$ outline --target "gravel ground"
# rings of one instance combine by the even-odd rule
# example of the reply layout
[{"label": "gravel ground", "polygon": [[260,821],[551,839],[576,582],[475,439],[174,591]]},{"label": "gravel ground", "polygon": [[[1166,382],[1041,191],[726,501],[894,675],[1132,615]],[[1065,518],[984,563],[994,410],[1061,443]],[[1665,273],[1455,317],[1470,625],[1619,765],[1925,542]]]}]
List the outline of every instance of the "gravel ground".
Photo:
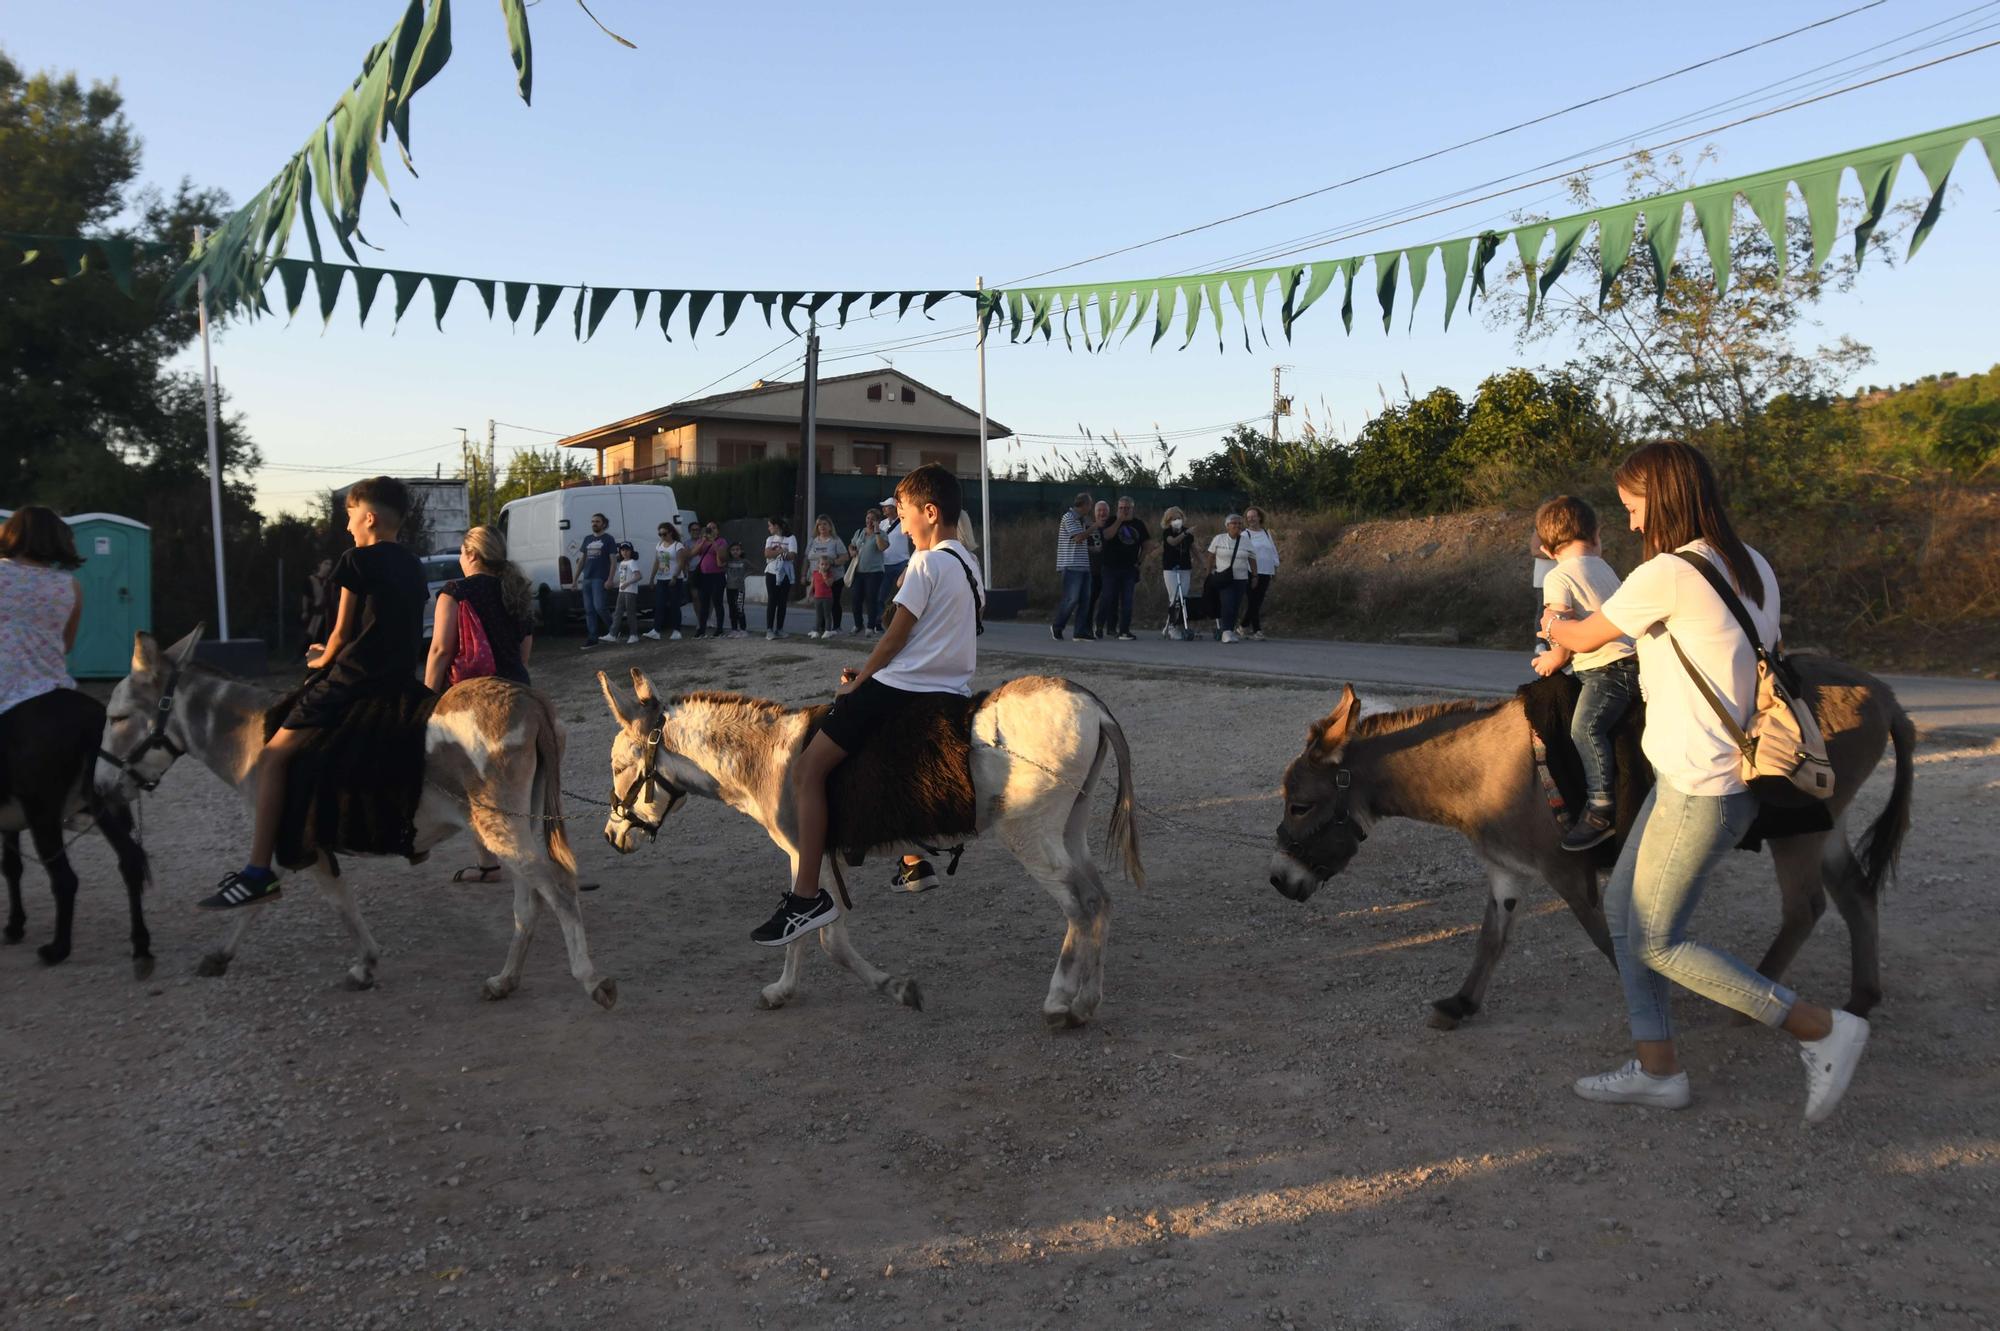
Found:
[{"label": "gravel ground", "polygon": [[[1119,715],[1134,748],[1142,821],[1149,890],[1111,882],[1116,904],[1104,1008],[1088,1029],[1051,1034],[1038,1011],[1062,932],[1057,911],[995,843],[977,847],[941,890],[911,898],[884,891],[885,865],[865,870],[854,940],[876,963],[922,980],[927,1011],[899,1009],[816,956],[792,1007],[757,1010],[779,958],[744,940],[779,887],[783,860],[751,822],[715,804],[691,802],[657,844],[621,859],[597,835],[599,811],[572,805],[596,964],[621,984],[617,1011],[597,1011],[568,977],[553,926],[537,939],[519,992],[502,1004],[477,999],[511,932],[508,888],[444,885],[471,848],[448,844],[428,865],[359,864],[363,904],[386,951],[375,992],[344,990],[345,931],[302,889],[271,907],[225,979],[197,979],[194,962],[219,929],[190,904],[241,851],[248,813],[207,771],[184,762],[147,804],[157,975],[132,979],[116,875],[101,841],[85,841],[77,954],[51,971],[25,945],[0,952],[0,1185],[6,1197],[0,1317],[8,1326],[1137,1326],[1400,1327],[1993,1325],[2000,1320],[2000,1041],[1994,1036],[2000,747],[1922,753],[1915,829],[1883,913],[1885,1001],[1854,1089],[1832,1125],[1802,1129],[1803,1078],[1785,1040],[1682,1002],[1696,1105],[1675,1115],[1578,1102],[1567,1082],[1627,1056],[1616,978],[1550,897],[1520,927],[1479,1018],[1448,1034],[1424,1026],[1426,1000],[1454,989],[1469,961],[1484,888],[1470,851],[1448,831],[1385,824],[1346,875],[1301,907],[1265,883],[1265,857],[1208,832],[1267,833],[1278,775],[1330,698],[1320,690],[1099,666],[1081,676]],[[537,666],[571,727],[566,786],[602,798],[610,724],[587,667],[651,664],[662,687],[733,687],[801,703],[820,697],[854,646],[754,641],[552,651]],[[1698,917],[1704,937],[1756,956],[1777,924],[1769,865],[1738,855]],[[1791,978],[1810,995],[1846,993],[1845,931],[1830,911]],[[30,943],[45,939],[52,914],[39,872],[30,868]],[[1887,793],[1886,768],[1860,799],[1870,816]],[[993,653],[985,683],[1024,669]]]}]

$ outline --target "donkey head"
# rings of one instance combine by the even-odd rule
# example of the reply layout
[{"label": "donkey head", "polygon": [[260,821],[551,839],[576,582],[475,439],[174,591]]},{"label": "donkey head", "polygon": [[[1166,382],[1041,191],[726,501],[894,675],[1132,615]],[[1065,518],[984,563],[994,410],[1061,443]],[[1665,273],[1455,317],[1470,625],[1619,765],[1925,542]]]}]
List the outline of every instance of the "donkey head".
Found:
[{"label": "donkey head", "polygon": [[163,649],[149,631],[136,633],[130,674],[116,686],[110,700],[94,780],[99,792],[129,800],[153,788],[189,746],[189,733],[176,708],[177,685],[206,626],[199,624],[173,646]]},{"label": "donkey head", "polygon": [[1342,761],[1360,709],[1352,685],[1344,685],[1339,699],[1330,714],[1310,725],[1305,750],[1289,764],[1283,778],[1284,816],[1276,830],[1277,848],[1271,863],[1270,882],[1285,897],[1303,902],[1346,865],[1366,838],[1365,810],[1354,808],[1353,774]]},{"label": "donkey head", "polygon": [[613,802],[605,828],[605,840],[623,855],[637,849],[639,834],[654,838],[667,817],[685,800],[687,792],[669,779],[662,766],[667,750],[663,735],[665,709],[645,674],[635,667],[631,671],[636,707],[628,710],[614,691],[605,672],[597,673],[608,706],[620,726],[611,748]]}]

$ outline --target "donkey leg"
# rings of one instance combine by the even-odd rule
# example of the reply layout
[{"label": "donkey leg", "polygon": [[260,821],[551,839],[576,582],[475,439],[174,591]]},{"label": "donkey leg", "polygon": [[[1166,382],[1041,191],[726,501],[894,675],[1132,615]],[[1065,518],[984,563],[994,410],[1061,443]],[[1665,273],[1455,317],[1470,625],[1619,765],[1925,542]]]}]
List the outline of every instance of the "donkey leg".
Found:
[{"label": "donkey leg", "polygon": [[9,912],[4,931],[0,936],[9,944],[20,942],[24,938],[26,917],[21,892],[21,885],[24,863],[20,851],[20,836],[18,832],[0,833],[0,876],[4,876],[7,884]]},{"label": "donkey leg", "polygon": [[322,863],[313,869],[317,884],[340,916],[356,949],[356,955],[347,972],[346,987],[357,992],[375,987],[375,968],[379,958],[379,948],[359,910],[349,879],[329,872]]},{"label": "donkey leg", "polygon": [[150,977],[154,968],[154,959],[150,950],[150,934],[145,922],[142,897],[148,880],[149,870],[146,854],[133,835],[133,819],[128,807],[122,804],[107,802],[97,812],[98,827],[115,852],[128,897],[134,978],[143,980]]},{"label": "donkey leg", "polygon": [[482,986],[482,997],[492,1002],[506,998],[518,985],[520,971],[538,921],[541,907],[540,898],[532,881],[517,872],[514,878],[514,929],[508,952],[500,972],[486,979]]},{"label": "donkey leg", "polygon": [[197,974],[204,977],[218,977],[225,974],[237,953],[244,938],[261,912],[261,907],[243,909],[233,912],[236,916],[221,946],[204,954],[198,963]]},{"label": "donkey leg", "polygon": [[1433,1001],[1428,1024],[1435,1029],[1450,1030],[1481,1010],[1487,985],[1507,943],[1513,918],[1529,884],[1523,876],[1489,865],[1490,895],[1484,911],[1473,965],[1456,994]]},{"label": "donkey leg", "polygon": [[1823,833],[1773,840],[1769,847],[1782,895],[1780,929],[1756,969],[1768,979],[1780,980],[1805,943],[1826,906],[1821,869]]},{"label": "donkey leg", "polygon": [[1850,996],[1845,1010],[1865,1017],[1883,997],[1879,969],[1878,901],[1867,891],[1865,871],[1853,853],[1839,821],[1822,847],[1821,866],[1824,883],[1850,934],[1851,956]]},{"label": "donkey leg", "polygon": [[922,1009],[921,993],[913,978],[906,976],[894,976],[874,966],[853,947],[843,918],[818,931],[818,939],[821,947],[833,960],[854,974],[876,992],[892,997],[902,1005],[918,1010]]},{"label": "donkey leg", "polygon": [[536,889],[554,913],[563,931],[569,956],[571,973],[595,1003],[608,1010],[616,1006],[617,987],[615,979],[598,977],[591,959],[574,885],[554,881],[547,862],[525,862],[517,858],[508,864],[515,874],[532,874]]},{"label": "donkey leg", "polygon": [[[1085,852],[1080,861],[1073,858],[1062,832],[1023,827],[1010,820],[1001,825],[1003,839],[1030,874],[1054,897],[1067,919],[1065,936],[1042,1008],[1045,1021],[1053,1028],[1074,1028],[1086,1023],[1101,998],[1101,956],[1108,929],[1110,905]],[[1041,821],[1031,809],[1021,820],[1025,822]]]},{"label": "donkey leg", "polygon": [[66,960],[71,951],[75,903],[79,880],[64,848],[61,821],[52,819],[32,821],[29,829],[32,842],[48,873],[56,907],[56,925],[53,939],[36,950],[44,963],[54,965]]}]

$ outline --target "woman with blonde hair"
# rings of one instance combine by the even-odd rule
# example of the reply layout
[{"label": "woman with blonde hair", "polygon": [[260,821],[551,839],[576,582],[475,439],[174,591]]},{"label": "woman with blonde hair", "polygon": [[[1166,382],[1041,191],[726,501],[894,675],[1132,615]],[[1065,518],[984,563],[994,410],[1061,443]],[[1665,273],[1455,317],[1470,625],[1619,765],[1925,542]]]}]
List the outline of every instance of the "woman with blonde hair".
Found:
[{"label": "woman with blonde hair", "polygon": [[838,636],[842,594],[849,557],[848,544],[839,539],[832,518],[823,513],[814,520],[813,535],[806,548],[804,565],[808,573],[819,568],[819,561],[825,560],[831,599],[828,606],[829,624],[825,614],[807,637],[817,639]]},{"label": "woman with blonde hair", "polygon": [[1191,629],[1188,607],[1195,547],[1194,534],[1179,506],[1166,509],[1161,521],[1162,569],[1168,605],[1166,621],[1161,636],[1187,639]]}]

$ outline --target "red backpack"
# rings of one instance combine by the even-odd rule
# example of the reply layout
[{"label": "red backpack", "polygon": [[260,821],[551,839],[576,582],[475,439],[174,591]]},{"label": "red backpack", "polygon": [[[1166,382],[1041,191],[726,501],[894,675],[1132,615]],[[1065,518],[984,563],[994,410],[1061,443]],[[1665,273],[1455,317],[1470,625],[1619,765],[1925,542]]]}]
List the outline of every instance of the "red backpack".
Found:
[{"label": "red backpack", "polygon": [[458,640],[456,653],[451,664],[449,683],[454,684],[471,679],[492,676],[497,669],[491,645],[479,616],[469,600],[459,600],[457,614]]}]

